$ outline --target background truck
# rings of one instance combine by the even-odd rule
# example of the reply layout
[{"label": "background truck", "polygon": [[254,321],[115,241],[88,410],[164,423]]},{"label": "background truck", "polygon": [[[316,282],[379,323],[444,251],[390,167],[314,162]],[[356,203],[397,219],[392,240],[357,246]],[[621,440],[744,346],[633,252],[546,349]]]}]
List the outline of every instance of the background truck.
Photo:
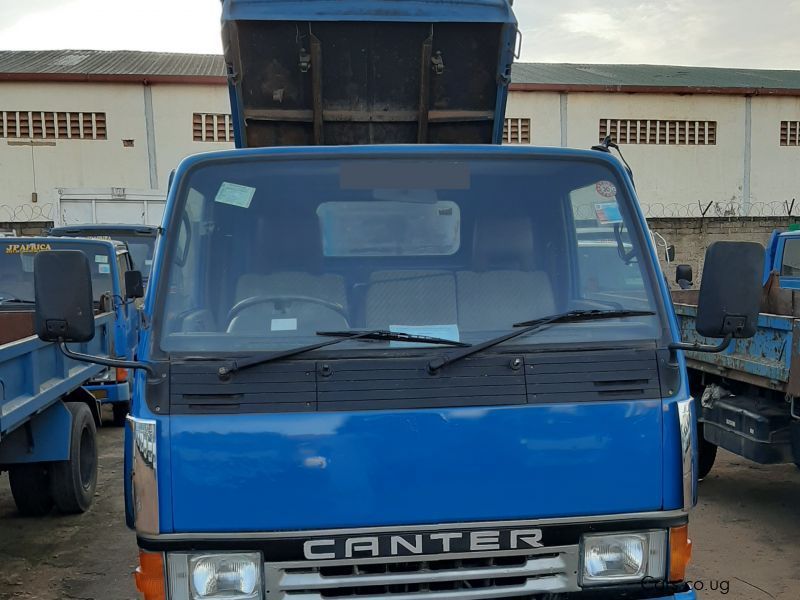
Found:
[{"label": "background truck", "polygon": [[[127,288],[126,278],[135,272],[128,248],[124,243],[117,241],[44,237],[18,237],[0,239],[0,311],[31,307],[34,301],[34,259],[39,252],[56,249],[69,250],[79,250],[85,253],[91,262],[93,285],[93,298],[96,310],[113,314],[109,353],[114,357],[130,360],[135,358],[141,314],[134,304]],[[130,402],[132,381],[127,370],[123,368],[106,368],[86,382],[84,388],[103,404],[108,403],[112,406],[114,423],[119,426],[123,426]]]},{"label": "background truck", "polygon": [[63,237],[74,237],[111,240],[116,240],[126,244],[133,264],[133,269],[140,271],[145,285],[149,277],[152,265],[156,242],[159,232],[159,228],[155,226],[124,224],[79,224],[52,228],[47,232],[48,236]]},{"label": "background truck", "polygon": [[[739,341],[719,354],[686,353],[689,379],[693,394],[699,400],[700,476],[705,477],[714,465],[718,446],[760,464],[794,463],[800,466],[800,315],[797,294],[800,289],[800,232],[776,232],[768,243],[762,280],[764,286],[758,328],[753,338]],[[673,293],[676,312],[679,318],[682,339],[687,342],[707,342],[696,330],[698,291],[688,290]],[[680,277],[690,281],[692,276],[684,271]]]},{"label": "background truck", "polygon": [[[695,419],[669,294],[630,177],[619,161],[603,152],[492,146],[501,138],[508,75],[517,38],[515,17],[507,0],[300,1],[224,0],[223,28],[238,150],[188,157],[175,172],[149,288],[126,446],[126,510],[141,550],[136,583],[147,600],[342,598],[421,600],[532,598],[695,598],[684,579],[690,552],[688,513],[696,500]],[[728,243],[710,249],[705,268],[719,279],[701,308],[709,336],[747,337],[757,314],[763,247]],[[65,324],[60,334],[86,340],[85,307],[38,305],[41,321]],[[39,275],[86,291],[92,284],[76,272],[51,269]],[[753,288],[721,309],[734,267],[737,281]]]},{"label": "background truck", "polygon": [[[81,386],[102,373],[104,366],[67,359],[56,344],[39,341],[34,331],[34,314],[32,305],[0,306],[0,473],[8,471],[11,490],[19,512],[25,516],[39,516],[49,513],[55,504],[61,512],[72,513],[86,511],[93,501],[97,479],[96,427],[100,426],[100,413],[97,401]],[[94,317],[94,340],[73,349],[107,357],[114,335],[114,314],[102,313]]]}]

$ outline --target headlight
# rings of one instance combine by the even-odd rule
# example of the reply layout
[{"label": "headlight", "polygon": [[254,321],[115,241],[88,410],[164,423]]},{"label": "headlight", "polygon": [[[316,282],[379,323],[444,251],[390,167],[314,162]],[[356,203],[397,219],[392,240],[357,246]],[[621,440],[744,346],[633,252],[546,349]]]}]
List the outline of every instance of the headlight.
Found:
[{"label": "headlight", "polygon": [[646,579],[661,580],[665,577],[666,561],[666,530],[629,533],[584,535],[582,541],[582,586],[618,584],[636,582]]},{"label": "headlight", "polygon": [[225,554],[169,554],[168,559],[168,576],[171,600],[262,600],[261,574],[262,566],[261,554],[255,553],[227,553]]}]

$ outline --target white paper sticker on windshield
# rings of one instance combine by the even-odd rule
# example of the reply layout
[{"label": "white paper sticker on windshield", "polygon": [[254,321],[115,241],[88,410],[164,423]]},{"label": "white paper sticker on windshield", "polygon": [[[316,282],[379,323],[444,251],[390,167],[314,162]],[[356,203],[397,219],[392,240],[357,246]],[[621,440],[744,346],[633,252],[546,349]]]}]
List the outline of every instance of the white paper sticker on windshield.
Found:
[{"label": "white paper sticker on windshield", "polygon": [[[397,333],[405,333],[411,335],[425,336],[429,337],[440,338],[457,342],[460,341],[460,333],[457,324],[444,324],[442,325],[412,326],[404,325],[390,325],[390,331]],[[391,341],[389,347],[418,347],[420,343],[399,342]]]},{"label": "white paper sticker on windshield", "polygon": [[256,191],[256,188],[241,185],[228,182],[223,182],[220,187],[216,195],[215,200],[217,202],[243,208],[249,208],[254,195]]},{"label": "white paper sticker on windshield", "polygon": [[95,255],[95,262],[98,263],[108,263],[108,256],[104,255]]},{"label": "white paper sticker on windshield", "polygon": [[110,272],[110,265],[108,264],[100,264],[98,265],[99,273],[102,274],[109,274]]},{"label": "white paper sticker on windshield", "polygon": [[297,318],[284,318],[282,319],[271,319],[271,331],[297,331]]}]

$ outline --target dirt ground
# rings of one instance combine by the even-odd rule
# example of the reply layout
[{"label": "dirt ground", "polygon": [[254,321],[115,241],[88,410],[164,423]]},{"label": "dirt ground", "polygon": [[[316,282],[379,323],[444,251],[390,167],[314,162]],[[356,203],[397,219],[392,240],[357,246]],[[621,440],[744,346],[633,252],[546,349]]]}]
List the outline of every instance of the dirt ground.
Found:
[{"label": "dirt ground", "polygon": [[[793,466],[760,467],[722,452],[714,471],[701,485],[700,503],[693,516],[691,530],[694,543],[694,560],[689,575],[701,597],[712,599],[726,596],[739,600],[798,600],[800,592],[800,471]],[[41,519],[24,519],[17,516],[5,474],[0,479],[0,600],[132,600],[137,598],[131,575],[136,565],[135,538],[124,525],[122,487],[122,430],[108,427],[100,431],[101,470],[95,505],[88,514],[68,517],[54,515]]]}]

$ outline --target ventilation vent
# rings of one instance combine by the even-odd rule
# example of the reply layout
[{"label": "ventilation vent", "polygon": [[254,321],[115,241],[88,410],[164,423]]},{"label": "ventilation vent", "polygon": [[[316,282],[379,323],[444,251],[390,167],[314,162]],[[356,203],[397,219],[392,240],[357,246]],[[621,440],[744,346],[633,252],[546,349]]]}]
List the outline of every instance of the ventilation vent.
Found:
[{"label": "ventilation vent", "polygon": [[234,140],[233,127],[231,116],[227,114],[199,113],[193,113],[193,141],[204,142],[230,142]]},{"label": "ventilation vent", "polygon": [[70,139],[107,140],[106,113],[98,112],[61,112],[39,111],[2,111],[0,123],[0,137],[11,139]]},{"label": "ventilation vent", "polygon": [[655,353],[620,351],[589,352],[542,354],[525,357],[528,403],[545,403],[601,401],[612,401],[660,398],[660,391],[656,358]]},{"label": "ventilation vent", "polygon": [[503,139],[504,143],[509,144],[531,144],[531,119],[525,118],[506,118],[504,126]]},{"label": "ventilation vent", "polygon": [[601,142],[609,135],[617,144],[676,145],[716,145],[717,121],[652,120],[601,119],[599,123],[599,138]]},{"label": "ventilation vent", "polygon": [[780,131],[780,146],[800,146],[800,122],[796,121],[782,121]]}]

